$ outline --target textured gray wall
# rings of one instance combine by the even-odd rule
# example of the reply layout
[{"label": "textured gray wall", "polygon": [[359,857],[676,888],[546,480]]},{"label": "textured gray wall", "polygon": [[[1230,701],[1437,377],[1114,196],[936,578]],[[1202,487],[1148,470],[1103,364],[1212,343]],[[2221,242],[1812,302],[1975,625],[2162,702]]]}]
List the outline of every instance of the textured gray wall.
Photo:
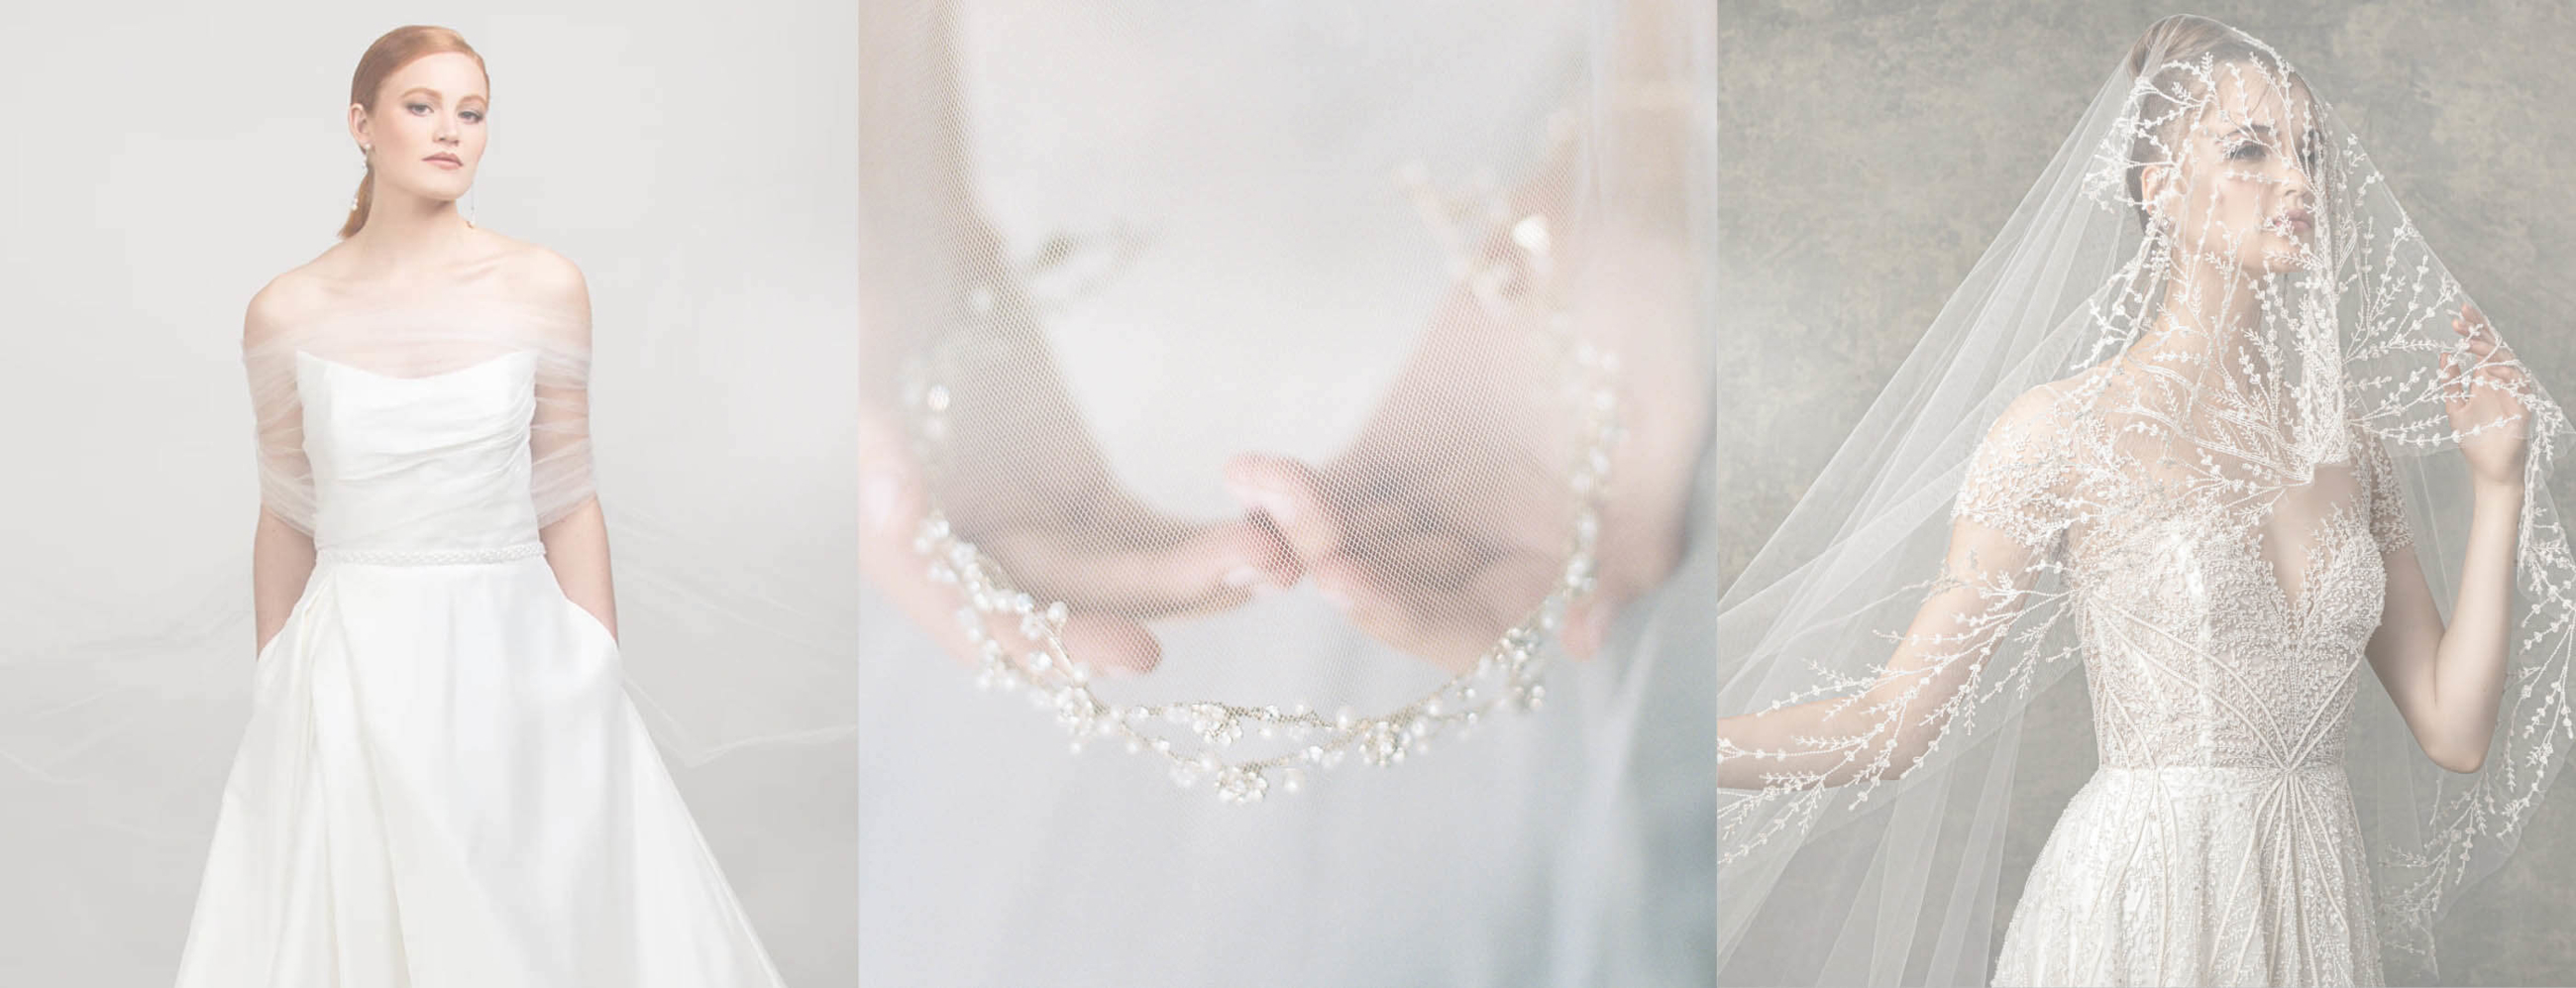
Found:
[{"label": "textured gray wall", "polygon": [[[2131,2],[1998,2],[1904,5],[1827,0],[1720,0],[1720,338],[1745,360],[1720,360],[1720,463],[1721,580],[1733,580],[1830,457],[2062,142],[2101,80],[2146,26],[2169,12],[2202,13],[2248,30],[2320,81],[2325,97],[2350,120],[2417,226],[2555,395],[2576,398],[2576,168],[2575,4],[2491,1],[2452,3],[2209,2],[2183,9]],[[2440,928],[2443,973],[2448,984],[2576,985],[2576,782],[2560,781],[2507,868],[2478,886]],[[2003,896],[2008,904],[2064,802],[2094,769],[2086,700],[2077,676],[2036,703],[2020,761],[2037,786],[2012,816]]]}]

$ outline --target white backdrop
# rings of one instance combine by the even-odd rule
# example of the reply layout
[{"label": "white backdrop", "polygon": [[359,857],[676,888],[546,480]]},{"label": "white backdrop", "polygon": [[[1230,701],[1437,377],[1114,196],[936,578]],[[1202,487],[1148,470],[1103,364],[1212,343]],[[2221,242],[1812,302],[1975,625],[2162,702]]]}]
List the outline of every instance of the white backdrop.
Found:
[{"label": "white backdrop", "polygon": [[[368,42],[405,22],[456,27],[484,56],[491,74],[490,143],[468,211],[481,227],[558,250],[587,272],[595,315],[593,417],[628,663],[695,815],[790,984],[849,985],[855,965],[855,496],[856,29],[854,4],[756,2],[655,13],[629,4],[529,14],[530,4],[466,2],[412,5],[268,4],[254,17],[228,5],[163,4],[161,11],[12,4],[0,17],[0,87],[12,108],[0,134],[0,337],[14,347],[0,364],[0,773],[0,984],[166,985],[175,963],[223,778],[245,714],[251,655],[247,551],[256,507],[247,400],[237,348],[244,305],[261,284],[329,247],[361,172],[342,123],[349,77]],[[20,688],[69,675],[100,688],[69,695]]]}]

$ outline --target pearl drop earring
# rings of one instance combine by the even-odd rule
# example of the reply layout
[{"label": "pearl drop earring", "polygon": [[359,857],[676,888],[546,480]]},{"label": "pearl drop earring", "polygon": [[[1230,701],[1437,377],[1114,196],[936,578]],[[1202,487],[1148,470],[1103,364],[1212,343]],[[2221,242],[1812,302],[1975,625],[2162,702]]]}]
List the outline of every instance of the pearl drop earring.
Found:
[{"label": "pearl drop earring", "polygon": [[[360,147],[362,154],[362,166],[371,171],[371,162],[369,158],[372,152],[372,145],[362,143]],[[359,196],[353,191],[349,208],[353,211],[357,210],[360,206]]]}]

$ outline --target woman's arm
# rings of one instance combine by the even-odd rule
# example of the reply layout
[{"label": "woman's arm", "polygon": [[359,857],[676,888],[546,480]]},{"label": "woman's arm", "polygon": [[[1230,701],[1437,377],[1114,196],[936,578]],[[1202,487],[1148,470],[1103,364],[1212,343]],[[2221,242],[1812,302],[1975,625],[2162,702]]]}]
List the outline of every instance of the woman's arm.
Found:
[{"label": "woman's arm", "polygon": [[[2411,546],[2389,552],[2382,620],[2365,652],[2421,748],[2440,766],[2459,773],[2476,772],[2482,765],[2494,735],[2509,652],[2511,595],[2525,487],[2528,412],[2517,395],[2530,386],[2510,353],[2475,306],[2464,305],[2452,328],[2464,338],[2476,364],[2464,371],[2445,353],[2441,363],[2444,403],[2471,474],[2473,496],[2470,532],[2450,623],[2445,627]],[[2398,499],[2399,487],[2382,451],[2373,449],[2377,498]]]},{"label": "woman's arm", "polygon": [[2470,531],[2451,623],[2445,627],[2413,549],[2400,549],[2388,559],[2383,617],[2365,652],[2420,746],[2435,763],[2454,772],[2475,772],[2483,765],[2496,725],[2508,653],[2510,596],[2524,489],[2517,481],[2509,485],[2480,483],[2475,490]]},{"label": "woman's arm", "polygon": [[276,517],[265,507],[260,508],[255,528],[252,565],[255,623],[255,656],[261,653],[283,627],[305,587],[315,563],[315,550],[311,538]]},{"label": "woman's arm", "polygon": [[553,326],[536,384],[536,406],[531,423],[532,495],[539,501],[545,557],[564,595],[589,613],[616,639],[618,632],[605,517],[595,493],[588,393],[592,349],[591,306],[585,277],[573,261],[549,250],[531,247],[522,257],[522,291],[562,316]]},{"label": "woman's arm", "polygon": [[1954,521],[1943,582],[1925,599],[1886,666],[1865,693],[1719,719],[1719,788],[1757,790],[1766,788],[1765,774],[1821,775],[1810,786],[1843,786],[1867,778],[1894,779],[1908,771],[1929,749],[1961,702],[1974,702],[1962,694],[2029,603],[2035,551],[1974,521]]},{"label": "woman's arm", "polygon": [[308,510],[304,521],[309,526],[311,467],[303,452],[302,407],[292,374],[293,357],[272,345],[286,327],[294,325],[311,302],[299,273],[291,271],[272,279],[254,295],[245,310],[242,344],[254,417],[261,500],[253,538],[252,577],[256,656],[262,654],[287,621],[313,573],[316,550],[311,536],[288,522],[279,512],[293,515],[299,502]]},{"label": "woman's arm", "polygon": [[1767,789],[1766,775],[1802,775],[1801,787],[1833,786],[1901,776],[1926,754],[1959,708],[1976,700],[1966,690],[2032,601],[2038,570],[2067,522],[2061,498],[2068,483],[2061,445],[2068,429],[2058,385],[2042,385],[2021,394],[2000,415],[1974,452],[1957,500],[1940,582],[1928,593],[1891,657],[1860,696],[1846,695],[1719,720],[1718,775],[1721,789]]},{"label": "woman's arm", "polygon": [[566,596],[598,619],[614,640],[618,635],[607,535],[601,508],[595,495],[539,532],[546,558]]}]

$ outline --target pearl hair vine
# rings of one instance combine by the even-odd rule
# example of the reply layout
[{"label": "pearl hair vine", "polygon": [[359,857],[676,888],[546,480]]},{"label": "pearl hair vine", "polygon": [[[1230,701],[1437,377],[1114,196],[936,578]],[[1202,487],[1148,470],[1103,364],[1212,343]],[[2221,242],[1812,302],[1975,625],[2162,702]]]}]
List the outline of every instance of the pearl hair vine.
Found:
[{"label": "pearl hair vine", "polygon": [[[1602,495],[1618,435],[1617,355],[1578,338],[1554,291],[1549,220],[1543,212],[1516,209],[1487,181],[1459,194],[1443,193],[1413,164],[1397,175],[1452,259],[1450,271],[1488,313],[1518,323],[1568,373],[1563,395],[1577,421],[1579,444],[1567,476],[1574,502],[1564,562],[1546,595],[1471,663],[1432,690],[1382,715],[1362,715],[1345,707],[1328,716],[1305,705],[1254,705],[1204,700],[1132,705],[1105,702],[1093,689],[1093,670],[1063,642],[1070,609],[1062,600],[1043,600],[1020,589],[1000,564],[953,526],[935,494],[912,543],[931,581],[955,587],[964,600],[954,616],[976,654],[978,688],[1023,693],[1035,708],[1052,711],[1076,753],[1098,743],[1160,760],[1182,788],[1208,787],[1224,803],[1256,803],[1274,788],[1297,793],[1316,772],[1337,767],[1354,754],[1370,766],[1391,766],[1428,749],[1435,738],[1463,734],[1499,710],[1537,710],[1546,695],[1541,679],[1566,612],[1594,591]],[[956,365],[991,349],[974,341],[950,341],[906,366],[904,396],[922,463],[938,464],[949,437]],[[1001,294],[993,284],[973,284],[959,301],[969,326],[994,327]],[[1273,742],[1276,751],[1240,757],[1229,752],[1248,733]],[[1119,266],[1135,254],[1135,239],[1122,228],[1115,243]],[[1017,652],[1005,642],[1005,628],[1037,646]],[[1063,255],[1064,241],[1050,240],[1049,254]]]}]

